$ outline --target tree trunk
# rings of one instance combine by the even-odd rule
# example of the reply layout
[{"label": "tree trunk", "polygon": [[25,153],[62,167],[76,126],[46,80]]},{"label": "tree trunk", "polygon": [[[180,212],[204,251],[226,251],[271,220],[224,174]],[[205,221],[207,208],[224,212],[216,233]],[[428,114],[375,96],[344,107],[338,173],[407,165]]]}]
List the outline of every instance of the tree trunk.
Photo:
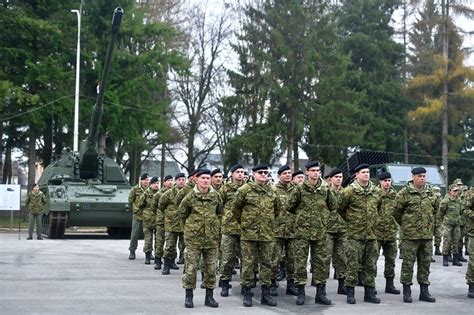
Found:
[{"label": "tree trunk", "polygon": [[5,158],[4,166],[3,171],[2,184],[9,184],[11,183],[12,173],[12,162],[11,158],[12,144],[13,142],[11,138],[8,138],[6,145]]},{"label": "tree trunk", "polygon": [[163,186],[163,180],[166,174],[164,174],[165,170],[166,157],[165,156],[166,148],[165,141],[163,141],[161,147],[161,157],[160,174],[160,181],[162,188]]},{"label": "tree trunk", "polygon": [[53,146],[53,131],[52,120],[48,123],[46,123],[46,127],[44,133],[44,146],[43,150],[42,155],[43,166],[46,168],[51,162],[52,158]]},{"label": "tree trunk", "polygon": [[443,101],[442,124],[442,161],[444,176],[445,174],[446,183],[449,183],[448,174],[448,122],[449,124],[448,115],[448,60],[449,56],[448,47],[449,43],[448,34],[449,10],[449,0],[443,0],[442,2],[443,24],[443,57],[445,64],[444,63],[443,86],[443,95],[442,97]]},{"label": "tree trunk", "polygon": [[30,130],[29,140],[28,147],[28,193],[30,190],[30,186],[31,188],[34,183],[36,183],[36,160],[37,162],[36,148],[35,143],[36,145],[36,136],[34,132]]}]

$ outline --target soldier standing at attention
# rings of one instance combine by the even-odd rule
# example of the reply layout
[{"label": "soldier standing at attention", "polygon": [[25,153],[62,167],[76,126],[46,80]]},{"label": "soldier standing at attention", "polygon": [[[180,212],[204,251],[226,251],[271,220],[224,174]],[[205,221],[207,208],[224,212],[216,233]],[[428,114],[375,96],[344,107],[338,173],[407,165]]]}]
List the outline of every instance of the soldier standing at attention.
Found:
[{"label": "soldier standing at attention", "polygon": [[[178,193],[176,196],[176,205],[179,206],[179,205],[186,195],[188,193],[195,187],[195,179],[196,181],[195,175],[196,171],[192,171],[188,176],[188,180],[185,185]],[[178,243],[179,255],[178,259],[177,264],[184,264],[184,255],[185,243],[183,238],[183,234],[179,234],[181,235],[178,235]]]},{"label": "soldier standing at attention", "polygon": [[400,290],[396,289],[394,285],[395,269],[395,261],[397,254],[397,239],[398,225],[393,216],[393,212],[396,205],[396,193],[392,186],[392,180],[390,172],[382,172],[378,174],[379,187],[380,185],[382,203],[380,215],[377,227],[378,251],[382,248],[385,259],[384,264],[384,276],[386,280],[385,293],[394,294],[400,294]]},{"label": "soldier standing at attention", "polygon": [[172,175],[166,175],[163,180],[163,187],[159,191],[154,194],[152,201],[152,207],[155,212],[155,259],[155,263],[154,270],[161,270],[162,266],[162,261],[165,239],[164,216],[162,212],[158,210],[159,201],[161,197],[167,190],[171,189],[174,183]]},{"label": "soldier standing at attention", "polygon": [[232,208],[235,195],[237,191],[244,183],[244,170],[242,165],[237,164],[230,167],[231,178],[219,191],[224,207],[221,230],[222,235],[220,247],[222,260],[220,264],[220,282],[222,287],[221,296],[227,297],[229,293],[231,274],[232,276],[232,269],[235,261],[240,255],[240,224],[233,215]]},{"label": "soldier standing at attention", "polygon": [[354,289],[357,283],[359,270],[361,270],[365,288],[364,302],[376,303],[380,303],[380,299],[375,296],[375,280],[377,269],[377,262],[379,254],[378,250],[376,232],[376,226],[380,212],[381,202],[380,194],[378,188],[370,182],[369,164],[360,164],[354,168],[355,176],[355,180],[342,191],[339,201],[338,211],[346,222],[347,226],[347,265],[345,282],[347,293],[347,303],[351,304],[355,304]]},{"label": "soldier standing at attention", "polygon": [[[470,253],[474,253],[474,188],[470,187],[472,188],[468,191],[464,200],[465,204],[465,213],[467,220],[467,234],[469,238],[468,243],[469,249],[468,249]],[[467,283],[469,287],[468,292],[468,298],[474,298],[474,259],[470,258],[469,261],[466,276]]]},{"label": "soldier standing at attention", "polygon": [[327,239],[327,226],[330,215],[330,211],[336,211],[337,205],[336,199],[331,192],[330,187],[321,177],[320,163],[316,161],[311,161],[306,164],[307,176],[304,182],[295,189],[290,198],[288,211],[295,213],[295,237],[294,244],[295,266],[295,283],[298,289],[298,294],[296,302],[297,305],[303,305],[305,298],[305,287],[307,280],[307,270],[308,252],[311,256],[312,282],[316,285],[317,289],[315,299],[315,303],[326,305],[331,305],[332,302],[326,296],[326,282],[329,276],[329,262],[330,257]]},{"label": "soldier standing at attention", "polygon": [[150,264],[151,255],[153,247],[153,238],[155,226],[156,214],[156,208],[153,207],[153,199],[154,195],[158,192],[159,188],[159,181],[157,177],[152,177],[149,182],[149,186],[145,192],[140,196],[138,203],[138,207],[141,209],[143,218],[142,222],[144,234],[144,243],[143,250],[145,254],[145,264]]},{"label": "soldier standing at attention", "polygon": [[129,208],[132,209],[133,213],[132,228],[130,240],[129,251],[130,251],[129,260],[134,260],[136,256],[135,257],[135,252],[137,248],[138,244],[138,240],[140,236],[143,232],[142,220],[143,220],[142,212],[138,205],[140,197],[146,190],[149,184],[149,177],[146,173],[141,175],[139,183],[131,189],[128,199],[129,204]]},{"label": "soldier standing at attention", "polygon": [[[443,232],[442,222],[439,222],[438,217],[439,216],[435,216],[435,220],[434,239],[434,244],[435,248],[434,255],[438,256],[442,256],[442,254],[440,248],[442,237],[442,230]],[[436,197],[441,200],[441,191],[440,187],[436,186],[433,186],[432,188]]]},{"label": "soldier standing at attention", "polygon": [[305,178],[304,172],[301,170],[296,170],[292,175],[292,182],[297,185],[298,185],[302,184]]},{"label": "soldier standing at attention", "polygon": [[32,240],[34,229],[35,221],[36,223],[36,232],[38,241],[43,239],[41,235],[42,231],[42,217],[46,200],[45,195],[40,190],[38,184],[35,183],[32,187],[32,191],[28,193],[25,204],[25,206],[29,214],[28,234],[27,240]]},{"label": "soldier standing at attention", "polygon": [[[294,237],[294,225],[295,215],[286,211],[281,211],[279,215],[276,219],[275,230],[275,248],[273,252],[272,273],[270,292],[271,296],[278,296],[276,280],[281,281],[286,277],[287,279],[287,283],[286,294],[293,295],[297,295],[297,292],[294,281],[294,252],[293,247]],[[276,189],[283,209],[286,209],[292,192],[296,189],[297,186],[291,182],[292,178],[291,168],[284,164],[277,172],[279,179]]]},{"label": "soldier standing at attention", "polygon": [[449,252],[451,249],[453,256],[453,266],[462,266],[459,260],[458,245],[461,234],[460,230],[461,212],[461,203],[459,199],[459,187],[455,184],[449,185],[449,191],[440,203],[438,214],[438,221],[442,223],[444,227],[443,240],[443,246],[442,250],[443,256],[443,266],[449,266],[448,259]]},{"label": "soldier standing at attention", "polygon": [[251,285],[255,278],[254,270],[254,266],[258,263],[260,267],[260,280],[262,287],[262,294],[261,303],[265,305],[276,306],[276,302],[270,294],[269,287],[271,283],[271,260],[274,247],[273,243],[275,236],[274,229],[275,219],[279,214],[281,207],[279,198],[274,187],[268,181],[268,166],[264,164],[259,164],[252,169],[253,173],[254,181],[250,181],[239,188],[235,196],[233,210],[234,215],[236,219],[240,224],[241,230],[241,241],[242,263],[241,285],[243,290],[243,305],[247,307],[252,307],[252,298]]},{"label": "soldier standing at attention", "polygon": [[218,168],[211,171],[211,185],[213,189],[217,191],[222,187],[223,183],[223,175],[222,171]]},{"label": "soldier standing at attention", "polygon": [[170,275],[170,269],[178,270],[180,268],[174,263],[177,256],[176,249],[178,237],[183,235],[183,223],[178,211],[178,205],[176,202],[176,197],[180,190],[182,190],[186,183],[185,177],[185,173],[178,173],[175,178],[176,183],[174,187],[168,190],[159,198],[158,209],[162,214],[164,218],[165,236],[165,247],[163,255],[164,264],[162,272],[163,275]]},{"label": "soldier standing at attention", "polygon": [[460,190],[459,195],[459,199],[461,204],[460,223],[460,236],[458,246],[458,258],[460,262],[467,262],[463,255],[463,247],[465,246],[467,254],[468,252],[468,248],[467,225],[467,219],[464,212],[464,207],[465,203],[464,200],[465,196],[468,191],[468,187],[462,183],[462,180],[458,177],[454,182]]},{"label": "soldier standing at attention", "polygon": [[[344,285],[347,261],[346,260],[346,249],[347,245],[346,226],[345,222],[337,211],[332,211],[330,215],[328,223],[328,243],[330,259],[328,261],[329,264],[332,258],[332,263],[335,270],[335,278],[338,279],[338,285],[337,294],[347,294],[346,289]],[[339,205],[340,194],[342,191],[343,172],[338,168],[334,168],[328,175],[331,181],[331,191]]]},{"label": "soldier standing at attention", "polygon": [[203,282],[206,289],[205,306],[218,307],[218,303],[214,300],[213,296],[216,280],[215,273],[218,254],[220,227],[218,215],[220,217],[222,210],[222,205],[220,197],[217,191],[213,190],[210,185],[211,179],[211,171],[206,169],[200,169],[195,173],[196,181],[196,185],[184,198],[180,204],[179,209],[180,216],[184,221],[184,239],[186,243],[185,254],[185,273],[183,277],[183,287],[186,289],[185,308],[193,308],[193,291],[196,286],[196,276],[199,263],[202,255],[202,262]]},{"label": "soldier standing at attention", "polygon": [[417,275],[417,279],[420,286],[420,292],[419,301],[434,302],[437,300],[430,294],[428,287],[430,283],[428,279],[429,277],[432,252],[432,244],[434,224],[434,217],[438,209],[437,198],[433,198],[434,191],[426,184],[426,169],[422,167],[417,167],[412,169],[412,179],[400,191],[397,195],[396,200],[397,204],[394,213],[394,217],[401,227],[403,259],[401,270],[401,282],[403,285],[403,302],[412,304],[411,289],[414,265],[416,260],[418,266]]}]

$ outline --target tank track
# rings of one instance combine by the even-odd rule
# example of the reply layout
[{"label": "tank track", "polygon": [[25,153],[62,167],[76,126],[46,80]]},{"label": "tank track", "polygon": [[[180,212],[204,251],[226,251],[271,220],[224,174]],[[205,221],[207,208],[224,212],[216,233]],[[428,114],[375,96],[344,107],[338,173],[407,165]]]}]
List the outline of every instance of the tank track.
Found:
[{"label": "tank track", "polygon": [[60,211],[51,211],[48,216],[47,229],[45,229],[46,235],[49,239],[60,239],[64,237],[65,230],[67,222],[68,216],[68,212]]}]

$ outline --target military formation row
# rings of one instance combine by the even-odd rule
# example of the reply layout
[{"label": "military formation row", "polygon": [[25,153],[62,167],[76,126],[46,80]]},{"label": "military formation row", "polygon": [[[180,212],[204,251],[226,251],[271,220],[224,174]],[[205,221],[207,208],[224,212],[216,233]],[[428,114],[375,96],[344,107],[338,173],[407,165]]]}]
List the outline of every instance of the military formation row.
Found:
[{"label": "military formation row", "polygon": [[[129,203],[134,213],[133,217],[129,259],[135,259],[138,238],[142,230],[145,235],[145,264],[155,259],[155,269],[161,269],[165,276],[178,267],[175,263],[177,244],[179,240],[180,262],[184,261],[183,286],[185,290],[185,307],[192,307],[197,271],[201,270],[206,291],[205,306],[218,307],[213,295],[216,284],[216,269],[220,276],[221,296],[228,297],[232,272],[237,261],[241,261],[241,292],[244,306],[252,306],[252,290],[256,285],[258,275],[262,290],[261,304],[276,306],[277,282],[287,277],[286,294],[295,295],[297,305],[304,305],[308,256],[311,263],[312,285],[317,286],[315,303],[329,305],[333,302],[326,295],[326,282],[329,277],[331,259],[339,284],[337,293],[346,295],[348,304],[355,304],[354,288],[360,282],[365,287],[364,302],[381,303],[375,288],[376,267],[381,247],[385,258],[386,294],[401,294],[394,284],[398,234],[400,238],[400,251],[403,256],[400,279],[403,286],[403,302],[412,303],[411,290],[415,261],[418,267],[417,274],[421,301],[435,302],[429,291],[429,277],[433,246],[433,235],[444,229],[443,253],[446,259],[450,251],[453,255],[453,263],[459,264],[460,256],[461,226],[464,221],[472,253],[474,231],[473,190],[467,191],[459,198],[459,185],[450,185],[448,194],[442,199],[438,191],[426,182],[426,170],[421,167],[412,169],[412,179],[397,193],[392,187],[391,174],[386,172],[378,174],[378,185],[371,182],[368,165],[362,164],[354,168],[355,179],[348,187],[342,188],[342,172],[335,168],[326,180],[322,179],[319,162],[311,161],[305,167],[306,171],[291,172],[289,166],[283,166],[278,170],[279,182],[275,186],[269,179],[268,165],[254,166],[251,179],[247,180],[244,168],[238,164],[231,168],[229,177],[224,183],[222,171],[199,169],[186,180],[185,175],[167,176],[160,190],[157,179],[142,175],[140,183],[130,192]],[[474,271],[471,259],[466,276],[469,287],[468,297],[474,297]],[[155,257],[151,256],[155,237]]]}]

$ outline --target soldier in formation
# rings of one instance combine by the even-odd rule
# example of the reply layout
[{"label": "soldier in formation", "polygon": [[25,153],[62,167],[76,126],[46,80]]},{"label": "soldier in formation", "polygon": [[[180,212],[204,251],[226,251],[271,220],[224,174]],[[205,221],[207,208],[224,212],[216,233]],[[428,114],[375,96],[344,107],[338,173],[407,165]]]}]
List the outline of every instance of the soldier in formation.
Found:
[{"label": "soldier in formation", "polygon": [[38,240],[42,240],[42,218],[46,201],[45,195],[40,190],[38,184],[35,183],[32,187],[32,191],[28,193],[25,203],[25,206],[28,212],[29,219],[28,230],[28,235],[27,240],[32,240],[33,238],[34,227],[36,222],[36,232]]},{"label": "soldier in formation", "polygon": [[156,177],[152,177],[149,182],[149,186],[145,192],[141,195],[138,202],[138,206],[142,213],[142,223],[144,235],[144,242],[143,251],[145,254],[145,264],[150,264],[151,257],[153,248],[153,238],[155,233],[156,221],[156,208],[154,207],[153,200],[154,195],[158,192],[159,188],[159,179]]},{"label": "soldier in formation", "polygon": [[[464,199],[465,214],[467,221],[467,228],[468,244],[469,248],[468,249],[470,253],[474,253],[474,188],[471,188],[466,195]],[[474,298],[474,259],[469,259],[469,262],[466,274],[466,278],[468,286],[468,298]]]},{"label": "soldier in formation", "polygon": [[454,266],[462,266],[459,260],[458,246],[461,235],[460,223],[461,221],[461,203],[459,199],[460,188],[455,184],[449,186],[448,193],[439,204],[438,221],[442,223],[444,228],[443,239],[443,247],[442,251],[443,257],[443,266],[449,266],[448,260],[448,256],[451,251],[453,258],[452,262]]},{"label": "soldier in formation", "polygon": [[149,183],[149,178],[148,174],[142,174],[140,177],[140,182],[135,186],[131,190],[128,198],[129,208],[132,209],[133,215],[132,224],[132,228],[130,240],[129,251],[130,251],[129,260],[134,260],[136,256],[135,254],[138,244],[138,240],[140,236],[143,232],[143,224],[142,226],[143,216],[142,210],[139,206],[139,203],[141,195],[144,194],[148,187]]}]

